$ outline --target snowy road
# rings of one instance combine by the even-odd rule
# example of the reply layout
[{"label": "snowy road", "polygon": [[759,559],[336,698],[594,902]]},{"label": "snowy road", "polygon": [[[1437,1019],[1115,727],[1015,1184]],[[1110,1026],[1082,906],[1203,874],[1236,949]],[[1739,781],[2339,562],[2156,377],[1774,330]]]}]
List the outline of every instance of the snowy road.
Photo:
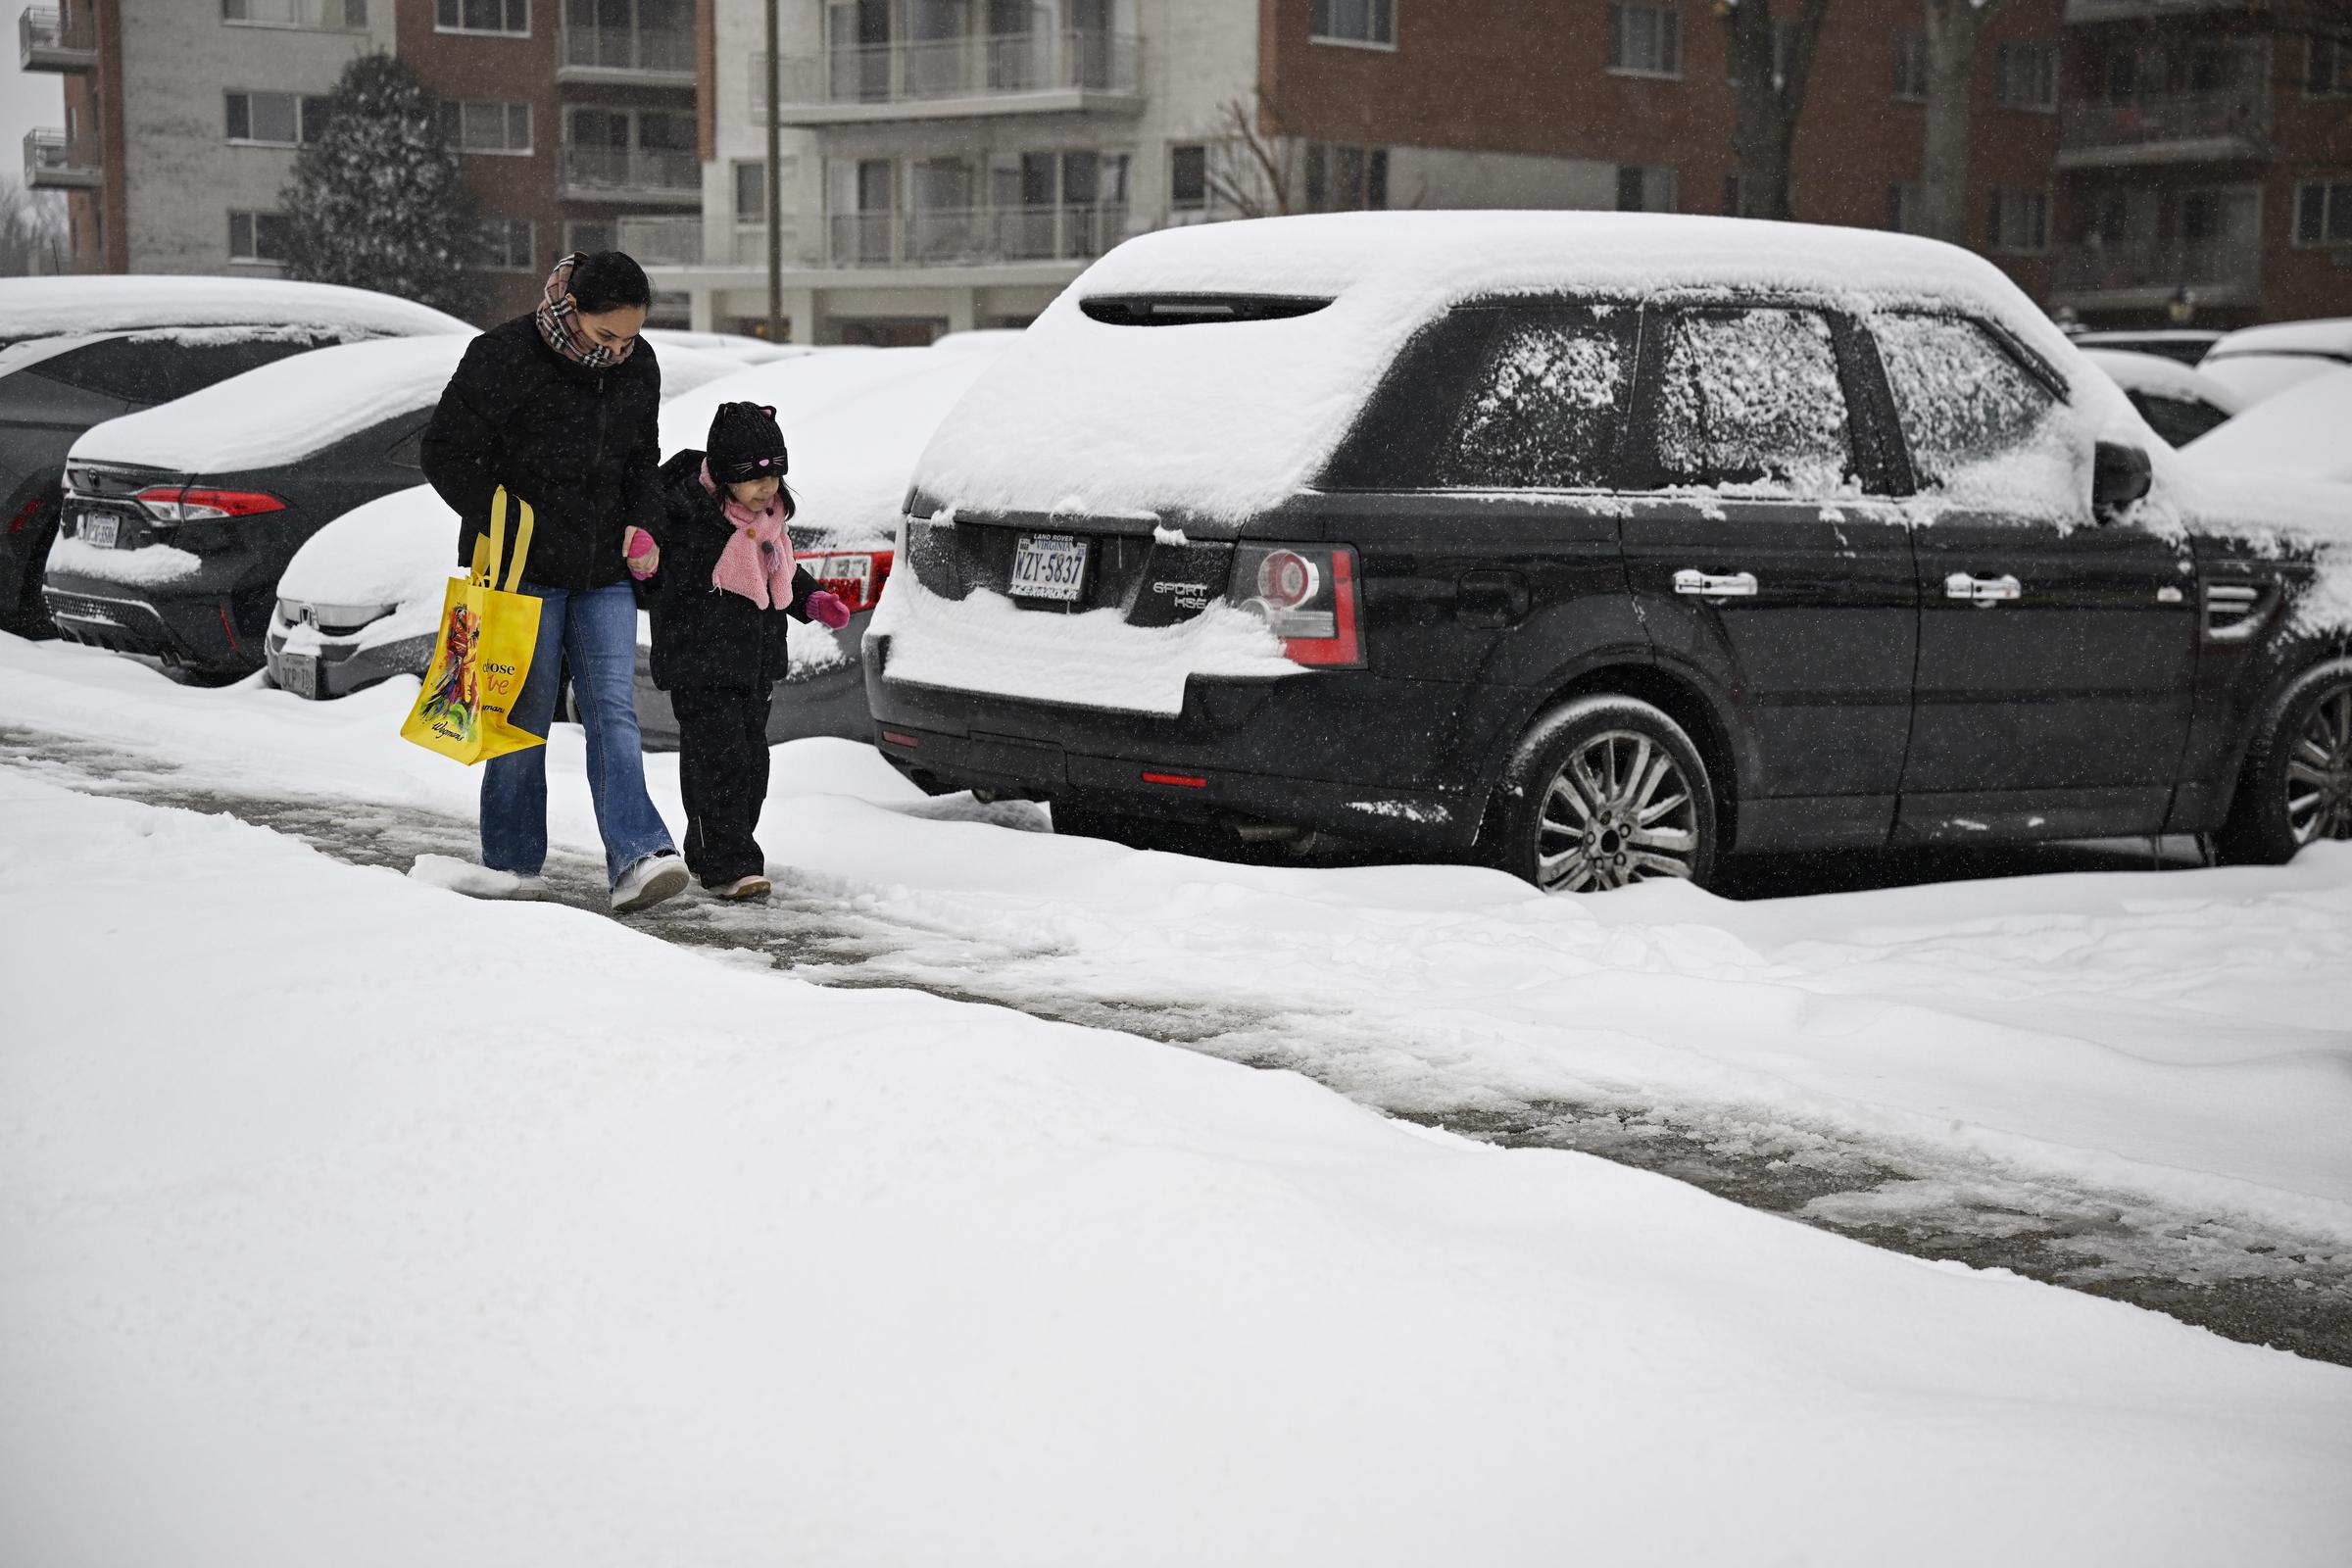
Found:
[{"label": "snowy road", "polygon": [[[900,800],[811,802],[777,858],[822,868],[787,872],[764,909],[681,900],[640,923],[669,941],[834,987],[907,987],[1163,1041],[1245,1063],[1291,1068],[1382,1110],[1505,1145],[1571,1148],[1681,1178],[1739,1201],[1918,1255],[2000,1268],[2154,1307],[2230,1336],[2352,1365],[2352,1237],[2343,1225],[2344,1154],[2328,1113],[2348,1062],[2336,961],[2352,954],[2352,857],[2318,857],[2248,893],[2231,872],[2082,876],[1727,905],[1699,911],[1640,893],[1564,922],[1544,900],[1494,902],[1491,876],[1401,867],[1338,873],[1218,866],[1047,838],[1040,808]],[[48,728],[54,705],[0,705],[0,766],[86,792],[234,814],[355,863],[406,871],[420,855],[471,858],[472,825],[448,797],[402,801],[383,779],[344,794],[318,764],[350,760],[320,746],[308,764],[235,757],[252,713],[207,737],[121,719]],[[1794,1037],[1850,1041],[1839,1073],[1941,1075],[1945,1119],[1851,1091],[1798,1095],[1784,1080]],[[2001,1116],[1974,1074],[2042,1076],[2046,1093],[2082,1102],[2076,1124],[2135,1115],[2157,1126],[2087,1149]],[[2195,1125],[2172,1081],[2183,1066],[2279,1124],[2233,1139]],[[263,692],[184,693],[166,687],[134,705],[262,704],[272,724],[354,718]],[[563,902],[602,909],[601,865],[575,848],[549,866]],[[1692,1062],[1674,1031],[1754,1035],[1747,1059]],[[919,884],[888,838],[892,821],[934,836]],[[2202,1056],[2206,1037],[2253,1026],[2260,1038],[2229,1061]],[[1022,886],[1023,846],[1058,852]],[[1113,866],[1131,898],[1094,897]],[[2237,976],[2224,998],[2199,985],[2218,971]],[[1569,1060],[1559,1051],[1562,1015],[1578,1019]],[[2021,1008],[2051,1032],[2022,1033]]]}]

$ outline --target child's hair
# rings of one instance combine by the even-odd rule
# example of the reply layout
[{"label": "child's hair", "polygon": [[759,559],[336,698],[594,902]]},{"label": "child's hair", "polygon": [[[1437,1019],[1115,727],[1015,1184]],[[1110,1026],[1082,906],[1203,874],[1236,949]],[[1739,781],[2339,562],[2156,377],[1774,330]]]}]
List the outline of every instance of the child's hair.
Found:
[{"label": "child's hair", "polygon": [[[778,485],[777,496],[783,507],[787,521],[797,514],[797,501],[789,485],[780,476],[776,476]],[[734,481],[723,481],[721,487],[731,499],[736,484],[752,484],[760,481],[757,477],[753,479]]]}]

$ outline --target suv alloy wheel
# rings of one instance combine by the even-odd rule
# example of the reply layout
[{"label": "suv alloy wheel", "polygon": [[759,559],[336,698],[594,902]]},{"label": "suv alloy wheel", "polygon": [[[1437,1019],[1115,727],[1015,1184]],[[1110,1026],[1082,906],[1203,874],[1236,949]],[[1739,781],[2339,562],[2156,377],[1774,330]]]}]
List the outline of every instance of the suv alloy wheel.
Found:
[{"label": "suv alloy wheel", "polygon": [[1492,822],[1497,865],[1549,893],[1601,891],[1655,877],[1679,877],[1704,883],[1712,873],[1717,838],[1715,796],[1703,761],[1684,729],[1657,707],[1625,696],[1597,695],[1575,699],[1539,718],[1521,741],[1505,773]]},{"label": "suv alloy wheel", "polygon": [[2352,838],[2352,662],[2334,662],[2309,672],[2274,707],[2250,747],[2229,819],[2217,837],[2223,858],[2239,863],[2285,863],[2304,844]]}]

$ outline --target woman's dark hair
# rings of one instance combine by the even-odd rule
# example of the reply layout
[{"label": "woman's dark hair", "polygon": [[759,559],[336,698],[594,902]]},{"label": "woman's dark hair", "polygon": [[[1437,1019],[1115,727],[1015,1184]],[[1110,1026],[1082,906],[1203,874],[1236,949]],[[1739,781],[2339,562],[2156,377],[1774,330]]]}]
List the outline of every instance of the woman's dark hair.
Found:
[{"label": "woman's dark hair", "polygon": [[618,308],[650,309],[651,287],[645,272],[635,260],[621,251],[606,251],[587,255],[573,270],[568,286],[578,312],[583,315],[600,315]]}]

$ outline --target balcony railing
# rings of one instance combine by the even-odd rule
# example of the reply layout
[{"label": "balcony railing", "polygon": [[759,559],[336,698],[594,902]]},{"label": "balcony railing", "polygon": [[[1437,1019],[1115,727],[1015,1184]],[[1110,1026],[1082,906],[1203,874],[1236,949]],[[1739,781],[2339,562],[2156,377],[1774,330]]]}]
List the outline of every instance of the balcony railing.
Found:
[{"label": "balcony railing", "polygon": [[30,7],[20,16],[20,64],[23,71],[74,71],[95,69],[97,53],[94,17],[87,9],[69,15],[54,7]]},{"label": "balcony railing", "polygon": [[2080,24],[2195,15],[2205,13],[2247,10],[2247,0],[2065,0],[2062,16],[2064,24]]},{"label": "balcony railing", "polygon": [[2193,92],[2154,94],[2123,102],[2074,102],[2065,106],[2061,137],[2061,161],[2068,164],[2148,162],[2179,155],[2205,157],[2221,152],[2256,153],[2267,141],[2269,122],[2266,98],[2259,86]]},{"label": "balcony railing", "polygon": [[102,164],[95,146],[80,139],[70,138],[63,129],[37,128],[26,133],[24,140],[24,184],[34,189],[91,189],[102,182]]},{"label": "balcony railing", "polygon": [[[766,262],[766,230],[762,227],[733,226],[728,240],[716,247],[710,245],[702,217],[624,217],[615,221],[615,246],[647,266],[731,266],[737,268],[761,268]],[[804,265],[799,254],[799,236],[795,226],[787,222],[781,236],[785,265],[796,269]]]},{"label": "balcony railing", "polygon": [[2154,303],[2171,298],[2184,289],[2203,299],[2249,298],[2260,293],[2262,245],[2255,239],[2171,240],[2129,247],[2086,244],[2070,247],[2059,253],[2054,292],[2062,298],[2108,299],[2133,295]]},{"label": "balcony railing", "polygon": [[835,214],[828,224],[828,263],[835,268],[964,266],[1054,260],[1088,260],[1099,256],[1124,238],[1128,211],[1123,205],[935,209],[899,212]]},{"label": "balcony railing", "polygon": [[674,76],[690,82],[697,74],[697,39],[691,29],[580,26],[565,24],[561,35],[560,71],[585,75]]},{"label": "balcony railing", "polygon": [[[1012,34],[836,48],[820,55],[783,58],[779,65],[779,98],[784,109],[805,111],[852,106],[947,105],[959,100],[1004,100],[1047,94],[1137,95],[1141,80],[1141,42],[1136,36],[1089,30]],[[750,103],[755,120],[765,116],[765,56],[754,57]]]},{"label": "balcony railing", "polygon": [[604,147],[566,144],[561,150],[562,184],[566,192],[631,193],[701,200],[701,165],[695,152]]}]

